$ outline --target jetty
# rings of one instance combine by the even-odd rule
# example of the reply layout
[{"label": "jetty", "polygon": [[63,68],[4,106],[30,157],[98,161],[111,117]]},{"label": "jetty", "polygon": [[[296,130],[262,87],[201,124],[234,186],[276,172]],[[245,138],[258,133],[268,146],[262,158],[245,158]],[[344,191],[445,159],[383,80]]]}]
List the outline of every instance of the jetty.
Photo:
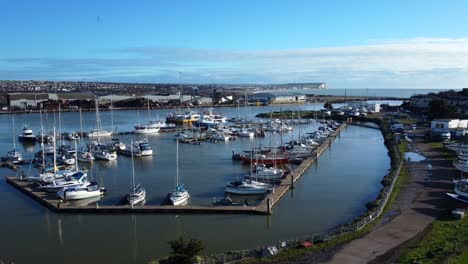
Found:
[{"label": "jetty", "polygon": [[294,188],[295,183],[303,176],[310,166],[317,162],[318,158],[326,149],[330,147],[336,137],[339,137],[342,131],[346,128],[347,124],[343,123],[325,140],[313,151],[311,156],[306,159],[296,167],[284,178],[279,183],[260,203],[254,206],[246,205],[242,206],[206,205],[191,205],[183,206],[161,205],[153,205],[131,206],[120,203],[115,205],[100,205],[99,203],[79,205],[80,201],[72,202],[63,201],[54,194],[47,193],[40,190],[37,184],[26,181],[21,176],[6,177],[6,182],[21,192],[25,194],[49,209],[58,213],[75,213],[98,214],[180,214],[250,214],[265,215],[272,214],[272,209],[290,189]]}]

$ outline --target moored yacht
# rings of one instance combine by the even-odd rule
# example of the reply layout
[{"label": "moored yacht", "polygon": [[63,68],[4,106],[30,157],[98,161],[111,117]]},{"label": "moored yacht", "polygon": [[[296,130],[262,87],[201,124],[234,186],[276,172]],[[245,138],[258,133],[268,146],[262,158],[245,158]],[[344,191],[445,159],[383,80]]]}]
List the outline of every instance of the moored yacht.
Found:
[{"label": "moored yacht", "polygon": [[20,142],[31,143],[36,143],[37,139],[37,138],[34,134],[32,130],[30,129],[25,125],[22,130],[22,133],[19,137],[18,135],[18,139]]}]

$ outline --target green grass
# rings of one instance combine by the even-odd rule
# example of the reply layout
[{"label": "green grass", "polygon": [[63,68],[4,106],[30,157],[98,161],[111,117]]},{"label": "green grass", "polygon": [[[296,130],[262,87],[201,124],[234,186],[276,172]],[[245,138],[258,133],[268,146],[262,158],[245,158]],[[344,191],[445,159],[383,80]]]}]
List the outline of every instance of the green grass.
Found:
[{"label": "green grass", "polygon": [[433,223],[429,232],[425,234],[419,243],[413,247],[401,257],[400,262],[405,263],[468,263],[468,218],[461,220],[456,220],[444,221],[438,220]]},{"label": "green grass", "polygon": [[468,263],[468,249],[465,249],[463,253],[455,258],[454,258],[452,263],[455,264],[464,264]]},{"label": "green grass", "polygon": [[402,119],[395,119],[395,121],[399,122],[399,123],[407,125],[415,124],[419,121],[417,119],[409,118],[406,118]]},{"label": "green grass", "polygon": [[400,153],[400,158],[403,160],[405,160],[405,152],[408,152],[409,147],[408,146],[408,142],[405,140],[401,139],[400,142],[400,144],[398,144],[398,148]]},{"label": "green grass", "polygon": [[457,158],[457,156],[455,152],[447,149],[444,147],[442,142],[432,142],[428,144],[430,145],[430,147],[435,151],[439,152],[442,156],[444,159],[451,160],[456,160]]},{"label": "green grass", "polygon": [[313,252],[332,248],[339,245],[344,244],[352,240],[359,238],[363,236],[372,228],[373,224],[370,224],[361,230],[351,233],[344,235],[338,237],[322,243],[317,244],[312,247],[308,248],[296,248],[288,249],[281,251],[276,255],[272,257],[265,258],[245,259],[235,263],[246,264],[261,264],[272,263],[281,261],[282,262],[290,260],[302,255]]},{"label": "green grass", "polygon": [[397,180],[396,181],[394,187],[386,205],[384,209],[383,215],[390,208],[401,192],[404,187],[411,181],[411,178],[408,167],[407,165],[403,163],[400,173]]}]

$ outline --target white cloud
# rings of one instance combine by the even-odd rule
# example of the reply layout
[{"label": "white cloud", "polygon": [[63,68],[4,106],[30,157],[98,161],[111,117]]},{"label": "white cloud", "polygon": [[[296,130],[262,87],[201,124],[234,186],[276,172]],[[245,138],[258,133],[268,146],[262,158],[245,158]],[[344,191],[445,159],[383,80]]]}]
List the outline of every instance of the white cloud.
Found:
[{"label": "white cloud", "polygon": [[[16,58],[0,61],[0,71],[13,68],[21,71],[21,65],[28,65],[27,70],[32,75],[36,70],[39,76],[41,72],[58,72],[61,76],[85,75],[91,78],[105,75],[107,79],[126,77],[130,75],[136,80],[140,79],[158,81],[158,75],[166,81],[172,77],[174,82],[178,81],[178,72],[184,72],[184,82],[230,82],[234,83],[259,82],[273,83],[278,82],[321,81],[327,82],[331,87],[426,87],[457,88],[465,86],[468,81],[468,39],[464,38],[455,39],[443,38],[412,38],[414,39],[371,41],[367,45],[275,50],[220,50],[177,48],[145,47],[100,51],[100,58],[63,58],[59,59],[51,58],[38,59]],[[122,55],[129,59],[123,60],[114,58]],[[0,75],[0,78],[8,79],[8,76]],[[129,74],[121,74],[127,70]]]}]

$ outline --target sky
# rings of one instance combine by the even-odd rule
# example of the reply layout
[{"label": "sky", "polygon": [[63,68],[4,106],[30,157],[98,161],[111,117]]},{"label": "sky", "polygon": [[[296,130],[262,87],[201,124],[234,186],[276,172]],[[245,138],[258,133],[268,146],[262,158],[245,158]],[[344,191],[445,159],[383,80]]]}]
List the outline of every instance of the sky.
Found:
[{"label": "sky", "polygon": [[379,1],[349,0],[345,1],[331,0],[323,1],[303,0],[240,0],[232,1],[210,0],[150,0],[146,1],[108,0],[53,1],[49,0],[0,0],[0,80],[66,80],[77,81],[219,83],[247,83],[258,84],[304,82],[325,82],[329,88],[460,88],[468,86],[468,15],[468,0],[385,0]]}]

